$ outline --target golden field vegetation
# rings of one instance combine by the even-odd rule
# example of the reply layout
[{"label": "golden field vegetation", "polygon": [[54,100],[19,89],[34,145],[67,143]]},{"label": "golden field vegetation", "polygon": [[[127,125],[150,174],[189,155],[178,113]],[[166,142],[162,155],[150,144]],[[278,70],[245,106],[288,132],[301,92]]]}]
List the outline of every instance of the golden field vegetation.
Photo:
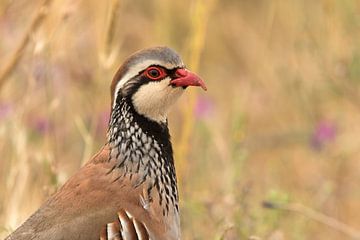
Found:
[{"label": "golden field vegetation", "polygon": [[166,45],[178,50],[189,68],[202,76],[208,87],[208,92],[190,88],[170,114],[169,120],[175,152],[180,192],[183,239],[360,239],[360,3],[356,0],[283,1],[247,0],[194,0],[174,1],[158,0],[150,1],[110,0],[104,1],[86,0],[0,0],[0,238],[5,236],[30,215],[51,194],[99,149],[105,141],[110,104],[110,82],[118,66],[126,56],[139,49],[156,45]]}]

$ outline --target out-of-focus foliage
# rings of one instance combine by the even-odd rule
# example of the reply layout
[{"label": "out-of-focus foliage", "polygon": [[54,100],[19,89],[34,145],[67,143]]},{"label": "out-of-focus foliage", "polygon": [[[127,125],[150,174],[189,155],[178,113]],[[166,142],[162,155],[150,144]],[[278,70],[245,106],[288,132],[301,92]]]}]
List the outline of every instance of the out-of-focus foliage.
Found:
[{"label": "out-of-focus foliage", "polygon": [[[52,193],[98,150],[105,141],[110,104],[109,87],[113,74],[126,56],[136,50],[155,45],[165,45],[175,48],[184,58],[185,62],[205,79],[209,92],[190,88],[171,113],[169,120],[175,149],[180,191],[183,235],[184,239],[247,239],[250,235],[266,239],[345,239],[346,237],[333,229],[295,213],[263,209],[260,202],[267,200],[279,203],[301,203],[335,218],[355,228],[360,229],[360,38],[360,3],[355,0],[288,1],[242,0],[209,1],[203,0],[168,1],[92,0],[53,0],[44,19],[30,35],[25,50],[0,91],[0,237],[5,236],[31,214]],[[7,64],[41,4],[40,0],[0,0],[0,69]]]}]

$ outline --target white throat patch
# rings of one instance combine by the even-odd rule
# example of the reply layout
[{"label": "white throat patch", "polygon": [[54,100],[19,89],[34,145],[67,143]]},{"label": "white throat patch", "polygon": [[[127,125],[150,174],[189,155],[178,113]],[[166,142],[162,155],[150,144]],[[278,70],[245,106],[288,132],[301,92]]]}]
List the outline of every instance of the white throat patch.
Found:
[{"label": "white throat patch", "polygon": [[144,85],[140,87],[132,97],[132,101],[136,111],[154,121],[159,122],[166,122],[168,110],[177,100],[181,96],[184,91],[184,89],[180,87],[173,88],[173,87],[169,85],[171,80],[169,77],[159,81],[154,81]]}]

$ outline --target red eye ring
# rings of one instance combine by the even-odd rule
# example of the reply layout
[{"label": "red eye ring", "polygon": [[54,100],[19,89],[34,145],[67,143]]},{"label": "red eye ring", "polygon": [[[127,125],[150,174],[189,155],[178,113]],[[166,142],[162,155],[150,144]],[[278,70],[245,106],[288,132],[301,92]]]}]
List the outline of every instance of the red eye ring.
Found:
[{"label": "red eye ring", "polygon": [[152,80],[159,80],[165,77],[166,75],[165,71],[162,68],[154,66],[151,66],[145,70],[145,76],[148,78]]}]

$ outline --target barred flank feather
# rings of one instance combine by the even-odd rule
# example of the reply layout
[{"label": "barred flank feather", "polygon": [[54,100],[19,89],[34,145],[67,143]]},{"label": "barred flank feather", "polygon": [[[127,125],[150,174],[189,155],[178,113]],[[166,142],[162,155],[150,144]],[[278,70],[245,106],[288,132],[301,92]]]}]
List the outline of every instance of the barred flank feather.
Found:
[{"label": "barred flank feather", "polygon": [[103,229],[100,236],[100,240],[149,240],[149,235],[144,224],[138,221],[134,218],[125,210],[118,211],[118,220],[114,222],[107,224],[106,228]]}]

